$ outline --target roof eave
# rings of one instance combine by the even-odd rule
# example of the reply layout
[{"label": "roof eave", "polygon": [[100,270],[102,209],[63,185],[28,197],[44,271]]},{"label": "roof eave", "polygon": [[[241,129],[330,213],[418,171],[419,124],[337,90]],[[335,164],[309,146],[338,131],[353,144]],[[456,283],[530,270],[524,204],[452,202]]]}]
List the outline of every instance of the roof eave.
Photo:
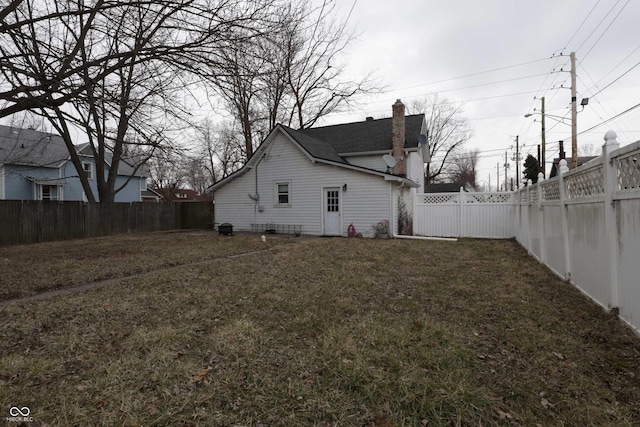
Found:
[{"label": "roof eave", "polygon": [[419,184],[412,180],[395,175],[389,174],[371,169],[365,168],[359,166],[331,161],[322,159],[316,159],[318,163],[323,163],[344,168],[377,176],[383,177],[385,181],[392,182],[402,182],[411,187],[419,187]]},{"label": "roof eave", "polygon": [[[342,152],[338,153],[340,156],[345,157],[363,156],[368,155],[381,155],[388,154],[392,152],[392,148],[388,148],[390,149],[372,151],[350,152]],[[409,152],[413,152],[418,151],[418,147],[405,147],[404,151]]]}]

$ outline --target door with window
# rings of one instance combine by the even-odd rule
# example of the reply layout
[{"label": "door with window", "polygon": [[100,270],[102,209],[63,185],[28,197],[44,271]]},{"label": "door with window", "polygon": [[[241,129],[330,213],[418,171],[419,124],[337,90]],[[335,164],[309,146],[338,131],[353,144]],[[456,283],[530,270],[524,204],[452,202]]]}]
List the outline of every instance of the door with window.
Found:
[{"label": "door with window", "polygon": [[323,192],[324,198],[323,208],[324,226],[323,234],[329,236],[340,236],[341,234],[340,188],[336,187],[334,188],[325,188]]}]

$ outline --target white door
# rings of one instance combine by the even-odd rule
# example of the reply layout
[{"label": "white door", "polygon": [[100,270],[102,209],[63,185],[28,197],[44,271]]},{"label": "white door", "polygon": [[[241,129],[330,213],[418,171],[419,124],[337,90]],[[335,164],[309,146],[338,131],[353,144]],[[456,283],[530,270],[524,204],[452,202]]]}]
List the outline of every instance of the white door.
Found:
[{"label": "white door", "polygon": [[341,236],[341,224],[340,201],[340,187],[335,188],[325,188],[323,192],[324,194],[324,235],[333,236]]}]

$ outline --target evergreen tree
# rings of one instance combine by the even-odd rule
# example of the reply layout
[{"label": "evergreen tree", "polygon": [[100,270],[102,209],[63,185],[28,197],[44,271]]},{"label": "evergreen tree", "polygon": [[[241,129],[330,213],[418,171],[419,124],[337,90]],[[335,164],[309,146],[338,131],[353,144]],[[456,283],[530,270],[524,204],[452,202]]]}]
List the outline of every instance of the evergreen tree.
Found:
[{"label": "evergreen tree", "polygon": [[524,163],[524,167],[523,174],[525,181],[531,179],[532,183],[536,183],[538,179],[538,173],[541,172],[541,169],[537,159],[533,156],[530,153],[526,158]]}]

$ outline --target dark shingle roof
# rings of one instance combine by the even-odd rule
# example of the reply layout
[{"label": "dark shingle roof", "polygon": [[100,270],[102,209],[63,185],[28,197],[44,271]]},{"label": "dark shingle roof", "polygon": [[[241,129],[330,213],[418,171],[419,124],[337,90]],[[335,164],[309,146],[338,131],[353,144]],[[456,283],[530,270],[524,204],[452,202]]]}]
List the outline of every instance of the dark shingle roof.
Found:
[{"label": "dark shingle roof", "polygon": [[47,167],[57,167],[69,157],[66,146],[60,136],[30,129],[22,129],[14,127],[0,125],[0,163]]},{"label": "dark shingle roof", "polygon": [[[553,161],[552,166],[549,177],[551,178],[556,176],[558,171],[559,167],[560,158],[554,158]],[[577,156],[577,166],[581,166],[581,165],[590,161],[598,157],[599,156]],[[566,159],[568,168],[571,169],[571,165],[572,163],[571,158]]]},{"label": "dark shingle roof", "polygon": [[[24,129],[0,125],[0,163],[44,167],[59,167],[62,163],[70,158],[66,145],[60,136],[31,129]],[[149,175],[145,167],[140,168],[134,175],[134,168],[129,164],[130,160],[124,159],[119,164],[118,175],[145,177]],[[87,143],[76,147],[80,155],[93,156]],[[106,152],[106,160],[110,163],[111,155]]]},{"label": "dark shingle roof", "polygon": [[286,126],[282,125],[283,130],[289,134],[294,139],[314,158],[333,161],[341,163],[347,163],[344,159],[340,157],[333,146],[327,142],[316,139],[308,135],[304,132],[294,130]]},{"label": "dark shingle roof", "polygon": [[[321,141],[330,145],[333,149],[336,155],[342,155],[354,153],[391,150],[392,138],[392,118],[384,118],[386,119],[369,120],[358,122],[321,127],[298,130],[297,133],[305,135],[317,141]],[[414,148],[418,147],[418,136],[421,132],[424,114],[405,116],[405,148]],[[324,146],[322,150],[328,150]]]}]

